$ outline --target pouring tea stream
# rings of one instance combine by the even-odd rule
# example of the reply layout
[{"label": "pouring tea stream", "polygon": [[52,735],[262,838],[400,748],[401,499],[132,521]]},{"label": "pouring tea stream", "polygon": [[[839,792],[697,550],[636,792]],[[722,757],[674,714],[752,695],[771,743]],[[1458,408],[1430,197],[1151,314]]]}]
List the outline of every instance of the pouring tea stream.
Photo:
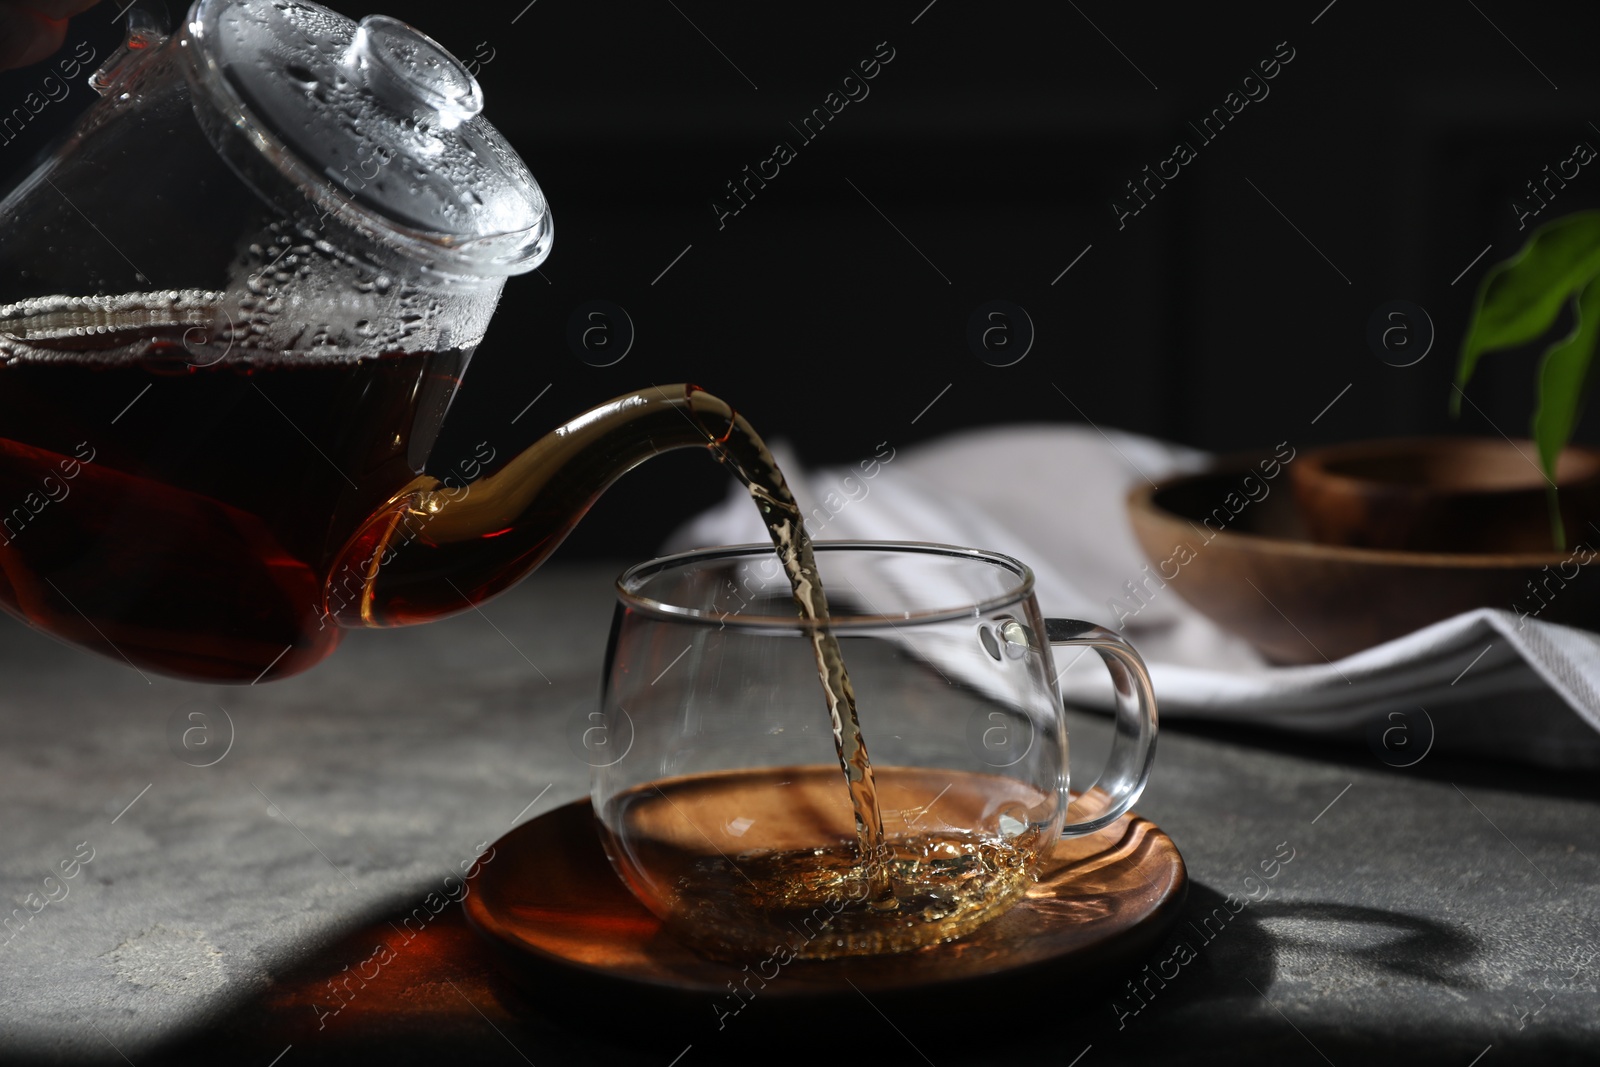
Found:
[{"label": "pouring tea stream", "polygon": [[[346,629],[422,623],[474,608],[538,568],[614,480],[657,453],[705,447],[749,488],[791,586],[796,622],[807,637],[850,801],[861,906],[893,917],[905,887],[950,865],[905,838],[886,840],[871,762],[801,511],[759,435],[729,404],[692,385],[658,386],[616,398],[559,426],[515,457],[476,456],[477,479],[440,479],[426,469],[444,418],[509,276],[533,270],[548,255],[554,230],[546,200],[522,159],[482,115],[482,91],[467,68],[428,36],[383,15],[355,21],[301,0],[198,0],[172,33],[134,7],[126,43],[90,80],[100,97],[44,161],[0,201],[0,608],[55,637],[148,670],[198,681],[252,684],[305,671],[334,651]],[[1088,833],[1125,812],[1142,787],[1154,736],[1154,704],[1121,666],[1122,733],[1109,807],[1068,832]],[[1061,833],[1067,780],[1061,777],[1040,828]],[[877,951],[871,922],[850,951]],[[1115,654],[1144,674],[1129,648]],[[1112,637],[1073,637],[1098,648]]]}]

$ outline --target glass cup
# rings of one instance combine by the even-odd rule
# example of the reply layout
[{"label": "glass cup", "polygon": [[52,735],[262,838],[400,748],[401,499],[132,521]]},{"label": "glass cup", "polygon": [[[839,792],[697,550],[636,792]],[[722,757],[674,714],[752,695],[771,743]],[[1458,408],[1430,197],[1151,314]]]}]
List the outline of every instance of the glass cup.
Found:
[{"label": "glass cup", "polygon": [[[833,542],[815,545],[817,565],[857,704],[884,830],[881,857],[896,891],[891,899],[872,892],[859,852],[858,827],[819,678],[809,625],[797,617],[787,579],[770,545],[701,550],[639,564],[621,575],[600,703],[583,735],[602,841],[613,865],[632,892],[681,939],[706,954],[728,958],[822,958],[907,951],[963,936],[1021,899],[1058,837],[1090,834],[1122,816],[1141,794],[1153,760],[1158,717],[1147,672],[1136,651],[1114,633],[1087,623],[1041,618],[1028,566],[997,553],[932,544]],[[1115,732],[1106,768],[1094,785],[1070,796],[1066,723],[1050,649],[1063,645],[1093,647],[1109,668],[1115,688]]]}]

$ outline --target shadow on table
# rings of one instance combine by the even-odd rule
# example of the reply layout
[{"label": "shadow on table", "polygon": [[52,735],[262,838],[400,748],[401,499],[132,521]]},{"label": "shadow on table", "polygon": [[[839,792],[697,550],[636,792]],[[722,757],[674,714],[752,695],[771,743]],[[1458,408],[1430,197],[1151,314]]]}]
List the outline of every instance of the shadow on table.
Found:
[{"label": "shadow on table", "polygon": [[[135,1057],[140,1066],[271,1062],[287,1049],[278,1067],[312,1064],[570,1063],[693,1067],[704,1062],[810,1063],[842,1056],[845,1034],[878,1063],[1044,1062],[1066,1064],[1092,1045],[1095,1063],[1239,1063],[1249,1054],[1321,1063],[1308,1044],[1335,1063],[1468,1062],[1486,1043],[1475,1035],[1443,1035],[1423,1017],[1398,1033],[1349,1025],[1364,993],[1339,990],[1342,1025],[1307,1023],[1302,1005],[1292,1026],[1274,1003],[1278,953],[1300,941],[1340,945],[1373,975],[1421,980],[1453,992],[1472,988],[1463,972],[1478,950],[1470,935],[1434,922],[1386,911],[1333,904],[1229,901],[1207,886],[1192,885],[1185,910],[1151,957],[1070,987],[1053,980],[1048,969],[948,990],[836,998],[803,1006],[758,999],[719,1029],[708,998],[675,998],[636,988],[599,986],[570,971],[508,964],[469,928],[458,905],[450,905],[419,930],[398,907],[375,915],[334,939],[282,961],[268,987],[218,1011],[193,1032]],[[1540,1046],[1496,1044],[1496,1062],[1577,1063],[1586,1052],[1557,1042]],[[1372,1013],[1373,1020],[1395,1019],[1390,1011]]]},{"label": "shadow on table", "polygon": [[[1262,726],[1168,718],[1162,722],[1162,732],[1189,736],[1290,757],[1382,772],[1429,781],[1513,790],[1539,796],[1600,800],[1600,775],[1589,769],[1543,768],[1509,759],[1450,751],[1442,745],[1406,766],[1399,765],[1414,757],[1396,752],[1386,753],[1386,761],[1370,742],[1354,737],[1315,737]],[[1412,719],[1412,728],[1420,728],[1421,720]],[[1438,730],[1450,728],[1447,720]]]},{"label": "shadow on table", "polygon": [[[1192,884],[1188,908],[1164,947],[1133,975],[1117,975],[1117,985],[1102,992],[1105,1014],[1115,1018],[1063,1043],[1066,1061],[1092,1042],[1096,1061],[1135,1064],[1237,1065],[1242,1063],[1419,1064],[1468,1065],[1492,1045],[1495,1064],[1593,1064],[1593,1046],[1580,1035],[1551,1032],[1506,1034],[1491,1012],[1484,1012],[1470,1033],[1459,1024],[1461,999],[1494,992],[1474,977],[1482,943],[1467,930],[1413,915],[1340,903],[1262,901],[1238,907],[1209,888]],[[1340,958],[1339,974],[1320,977],[1315,969],[1289,978],[1280,974],[1283,959],[1296,951]]]}]

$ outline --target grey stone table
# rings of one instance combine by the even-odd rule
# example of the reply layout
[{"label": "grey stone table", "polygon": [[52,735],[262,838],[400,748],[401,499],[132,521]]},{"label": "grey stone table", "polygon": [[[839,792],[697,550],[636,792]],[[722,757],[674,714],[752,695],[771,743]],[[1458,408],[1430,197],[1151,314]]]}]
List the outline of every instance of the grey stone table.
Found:
[{"label": "grey stone table", "polygon": [[[352,634],[333,659],[297,679],[245,689],[186,686],[60,646],[5,619],[0,628],[0,890],[12,920],[0,933],[0,1063],[279,1064],[375,1062],[495,1064],[797,1062],[841,1054],[827,1027],[850,1028],[886,1064],[1336,1063],[1545,1064],[1600,1061],[1600,789],[1589,779],[1433,756],[1407,769],[1388,768],[1364,748],[1315,747],[1264,732],[1167,726],[1153,783],[1138,807],[1179,843],[1193,880],[1185,917],[1143,966],[1107,974],[1102,986],[1027,1002],[975,994],[955,1012],[861,1004],[809,1027],[663,1047],[625,996],[577,1016],[503,974],[452,904],[347,999],[327,996],[328,983],[361,968],[379,940],[508,827],[585,794],[587,770],[570,745],[596,692],[616,568],[554,565],[482,611],[416,630]],[[1260,862],[1288,857],[1270,880],[1261,880]],[[1074,727],[1091,739],[1105,724],[1087,717]]]}]

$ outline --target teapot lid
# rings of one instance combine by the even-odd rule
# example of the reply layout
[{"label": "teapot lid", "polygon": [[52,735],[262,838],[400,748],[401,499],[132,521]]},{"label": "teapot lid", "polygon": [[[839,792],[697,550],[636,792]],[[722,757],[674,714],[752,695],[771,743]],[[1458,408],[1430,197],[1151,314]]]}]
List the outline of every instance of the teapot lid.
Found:
[{"label": "teapot lid", "polygon": [[393,17],[369,16],[358,22],[306,0],[197,0],[188,16],[188,38],[194,45],[196,82],[237,133],[242,131],[271,162],[315,202],[365,233],[453,270],[484,276],[531,272],[548,254],[554,227],[545,197],[519,155],[481,115],[484,94],[470,70],[433,39]]}]

